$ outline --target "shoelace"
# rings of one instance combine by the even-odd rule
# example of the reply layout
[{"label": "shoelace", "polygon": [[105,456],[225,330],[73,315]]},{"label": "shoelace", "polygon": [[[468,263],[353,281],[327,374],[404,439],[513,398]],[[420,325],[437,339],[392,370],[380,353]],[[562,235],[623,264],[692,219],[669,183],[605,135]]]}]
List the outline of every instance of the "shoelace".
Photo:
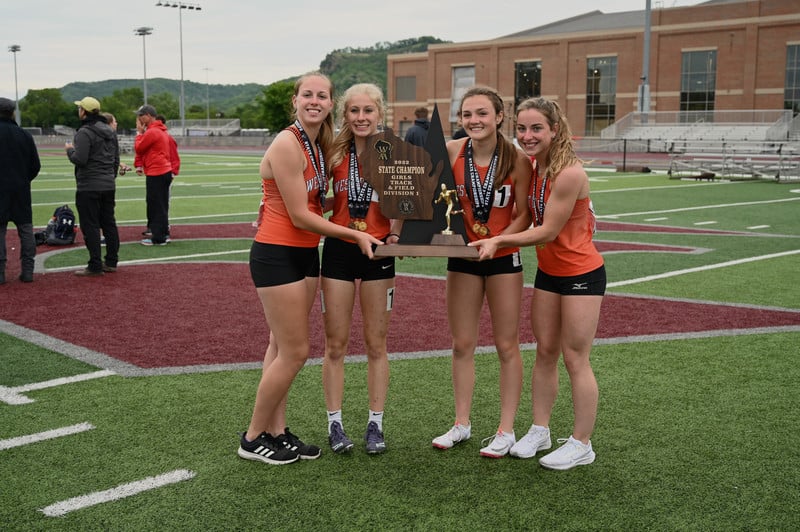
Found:
[{"label": "shoelace", "polygon": [[464,436],[462,431],[458,425],[454,425],[448,432],[448,435],[453,442],[458,442],[464,439]]},{"label": "shoelace", "polygon": [[498,432],[493,435],[485,438],[481,440],[481,445],[485,445],[485,442],[499,438],[505,439],[508,435],[505,433]]},{"label": "shoelace", "polygon": [[367,427],[367,433],[366,437],[367,441],[371,442],[375,442],[380,440],[380,431],[376,423],[370,422]]},{"label": "shoelace", "polygon": [[339,423],[332,423],[331,430],[330,434],[333,440],[336,441],[346,438],[343,428]]}]

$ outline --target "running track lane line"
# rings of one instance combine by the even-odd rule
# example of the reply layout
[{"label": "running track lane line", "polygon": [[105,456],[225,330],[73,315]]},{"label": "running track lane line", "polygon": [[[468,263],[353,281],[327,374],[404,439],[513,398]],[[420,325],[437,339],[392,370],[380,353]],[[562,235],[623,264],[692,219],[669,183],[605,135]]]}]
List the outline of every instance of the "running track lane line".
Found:
[{"label": "running track lane line", "polygon": [[41,512],[50,517],[60,517],[70,512],[136,495],[142,492],[188,480],[196,476],[195,472],[183,469],[179,469],[171,472],[120,485],[116,487],[75,497],[61,501],[40,509]]},{"label": "running track lane line", "polygon": [[671,277],[685,274],[698,272],[742,264],[746,263],[792,255],[800,253],[800,250],[792,250],[783,252],[729,261],[721,263],[674,271],[661,274],[648,276],[640,278],[608,283],[606,287],[611,288]]}]

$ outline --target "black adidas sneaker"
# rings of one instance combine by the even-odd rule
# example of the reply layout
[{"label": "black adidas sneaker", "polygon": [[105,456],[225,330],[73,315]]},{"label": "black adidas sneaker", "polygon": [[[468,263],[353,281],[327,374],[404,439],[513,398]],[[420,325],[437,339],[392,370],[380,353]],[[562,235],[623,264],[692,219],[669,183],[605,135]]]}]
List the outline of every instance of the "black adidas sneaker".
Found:
[{"label": "black adidas sneaker", "polygon": [[265,432],[262,432],[254,441],[249,441],[245,438],[246,433],[242,434],[240,444],[237,453],[242,458],[250,460],[255,460],[274,465],[281,465],[291,463],[296,461],[301,457],[298,453],[289,448],[282,442]]},{"label": "black adidas sneaker", "polygon": [[284,433],[276,437],[275,440],[283,444],[288,449],[295,453],[299,454],[300,459],[307,460],[317,459],[321,454],[321,449],[316,446],[304,443],[286,427]]}]

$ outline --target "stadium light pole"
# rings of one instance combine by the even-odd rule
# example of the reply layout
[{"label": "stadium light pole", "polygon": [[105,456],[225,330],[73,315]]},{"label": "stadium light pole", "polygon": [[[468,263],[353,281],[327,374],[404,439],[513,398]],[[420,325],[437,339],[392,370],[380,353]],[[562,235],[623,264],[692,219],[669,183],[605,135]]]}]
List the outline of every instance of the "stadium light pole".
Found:
[{"label": "stadium light pole", "polygon": [[21,51],[21,46],[17,44],[13,44],[8,47],[9,52],[11,52],[14,56],[14,69],[15,91],[15,116],[17,124],[21,126],[21,114],[19,104],[18,90],[17,71],[17,61],[16,56],[17,52]]},{"label": "stadium light pole", "polygon": [[641,123],[647,123],[650,105],[649,69],[650,61],[651,22],[651,0],[646,0],[645,13],[645,21],[643,41],[643,63],[639,98],[638,107]]},{"label": "stadium light pole", "polygon": [[144,97],[144,104],[147,105],[148,101],[147,81],[146,66],[146,51],[145,40],[146,36],[152,34],[153,28],[151,27],[141,27],[134,29],[134,34],[142,37],[143,47],[143,75]]},{"label": "stadium light pole", "polygon": [[209,77],[208,72],[213,69],[206,67],[202,70],[206,70],[206,98],[207,122],[206,127],[210,129],[210,111],[209,88]]},{"label": "stadium light pole", "polygon": [[180,109],[181,131],[181,136],[185,136],[185,104],[184,81],[183,45],[182,32],[182,12],[184,9],[200,11],[203,8],[198,4],[181,2],[159,1],[155,5],[159,7],[165,7],[178,8],[179,18],[179,34],[180,56],[180,98],[179,105]]}]

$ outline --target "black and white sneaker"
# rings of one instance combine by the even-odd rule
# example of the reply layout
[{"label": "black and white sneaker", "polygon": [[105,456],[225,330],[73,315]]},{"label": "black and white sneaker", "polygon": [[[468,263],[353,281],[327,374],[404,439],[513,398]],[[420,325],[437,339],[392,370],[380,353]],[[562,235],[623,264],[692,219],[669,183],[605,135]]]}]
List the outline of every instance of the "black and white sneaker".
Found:
[{"label": "black and white sneaker", "polygon": [[307,460],[312,460],[318,458],[321,454],[321,449],[316,446],[304,443],[286,427],[284,433],[275,438],[276,441],[281,443],[288,449],[295,453],[299,454],[300,459]]},{"label": "black and white sneaker", "polygon": [[237,453],[242,459],[255,460],[274,465],[281,465],[291,463],[297,461],[300,457],[298,453],[286,447],[283,443],[266,432],[262,432],[256,439],[251,442],[246,439],[246,433],[242,434],[240,444]]}]

